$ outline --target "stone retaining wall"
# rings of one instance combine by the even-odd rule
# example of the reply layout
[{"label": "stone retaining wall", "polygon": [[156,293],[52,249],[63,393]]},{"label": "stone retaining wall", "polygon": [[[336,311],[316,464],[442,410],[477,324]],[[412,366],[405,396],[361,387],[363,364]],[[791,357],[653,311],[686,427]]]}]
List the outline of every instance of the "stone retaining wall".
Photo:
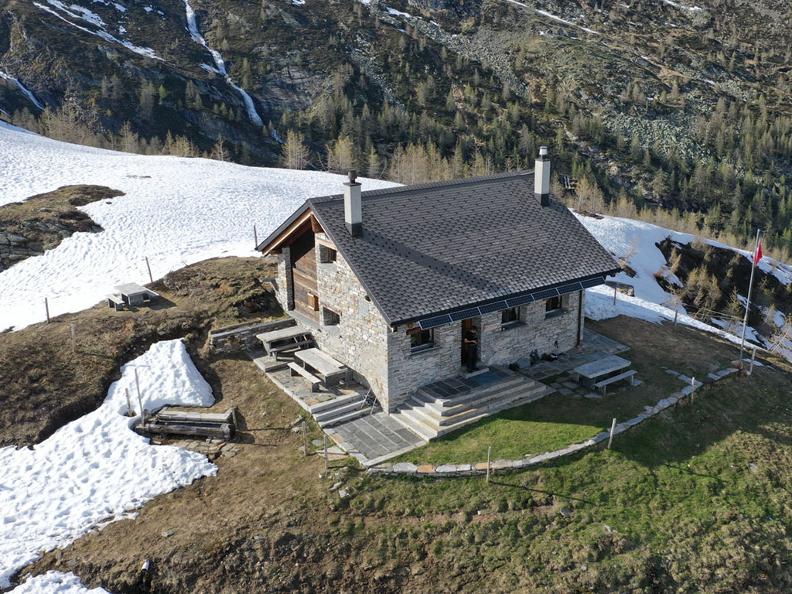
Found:
[{"label": "stone retaining wall", "polygon": [[[441,478],[485,475],[487,471],[487,462],[468,464],[417,465],[412,463],[403,462],[394,464],[388,463],[369,468],[366,472],[387,476],[423,476],[435,478]],[[697,381],[671,370],[666,371],[688,384],[686,387],[657,402],[654,406],[646,406],[643,413],[626,421],[617,424],[614,431],[614,437],[676,405],[681,401],[689,397],[699,388],[706,384],[712,384],[738,372],[736,368],[727,368],[708,375],[704,382]],[[608,440],[611,432],[603,431],[586,441],[570,445],[561,449],[515,460],[495,460],[490,462],[490,472],[494,473],[527,468],[571,455],[596,446]]]}]

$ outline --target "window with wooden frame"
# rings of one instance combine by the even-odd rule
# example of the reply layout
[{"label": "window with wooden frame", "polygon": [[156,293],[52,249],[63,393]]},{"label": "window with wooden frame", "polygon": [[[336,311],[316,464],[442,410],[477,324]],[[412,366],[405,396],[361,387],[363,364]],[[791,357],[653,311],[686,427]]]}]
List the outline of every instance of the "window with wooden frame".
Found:
[{"label": "window with wooden frame", "polygon": [[411,353],[418,353],[430,349],[434,347],[434,329],[429,329],[423,330],[419,327],[415,327],[407,330],[407,333],[410,337],[410,347]]},{"label": "window with wooden frame", "polygon": [[330,247],[323,244],[319,244],[319,263],[335,263],[337,260],[337,251]]},{"label": "window with wooden frame", "polygon": [[546,300],[545,305],[545,317],[551,317],[559,314],[563,312],[563,300],[561,296],[555,296],[557,297],[552,297]]},{"label": "window with wooden frame", "polygon": [[332,326],[340,324],[340,314],[326,307],[322,307],[322,324],[326,326]]},{"label": "window with wooden frame", "polygon": [[308,305],[309,309],[315,311],[319,311],[319,300],[318,295],[313,294],[309,293],[307,297]]},{"label": "window with wooden frame", "polygon": [[521,309],[520,307],[514,307],[501,311],[501,323],[502,327],[511,327],[520,324],[522,320]]}]

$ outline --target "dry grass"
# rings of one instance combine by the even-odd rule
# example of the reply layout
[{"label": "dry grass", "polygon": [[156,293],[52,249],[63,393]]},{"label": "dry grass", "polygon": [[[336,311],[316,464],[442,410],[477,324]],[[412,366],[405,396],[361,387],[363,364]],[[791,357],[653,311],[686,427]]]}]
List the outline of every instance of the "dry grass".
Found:
[{"label": "dry grass", "polygon": [[[261,259],[224,258],[199,263],[170,274],[153,286],[165,299],[155,308],[117,312],[102,304],[78,313],[59,316],[50,323],[36,324],[15,332],[0,334],[0,439],[0,445],[26,445],[41,441],[62,425],[92,410],[100,403],[122,364],[141,354],[155,341],[185,336],[194,350],[202,343],[207,331],[214,325],[247,319],[281,314],[269,289],[260,280],[273,272]],[[71,339],[71,324],[75,327],[77,340],[73,347]],[[231,288],[220,295],[214,288],[225,285]]]}]

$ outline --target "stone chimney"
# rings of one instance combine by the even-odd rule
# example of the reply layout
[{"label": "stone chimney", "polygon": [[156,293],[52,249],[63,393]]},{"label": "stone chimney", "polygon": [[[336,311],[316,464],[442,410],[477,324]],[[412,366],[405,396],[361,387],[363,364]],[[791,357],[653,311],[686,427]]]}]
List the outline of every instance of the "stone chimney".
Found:
[{"label": "stone chimney", "polygon": [[344,184],[344,210],[345,222],[347,229],[352,236],[359,236],[362,231],[362,214],[361,191],[361,184],[356,181],[357,172],[354,170],[349,171],[349,181]]},{"label": "stone chimney", "polygon": [[535,168],[534,172],[535,178],[535,197],[543,207],[550,205],[550,181],[551,165],[547,146],[541,146],[539,150],[539,155],[535,162]]}]

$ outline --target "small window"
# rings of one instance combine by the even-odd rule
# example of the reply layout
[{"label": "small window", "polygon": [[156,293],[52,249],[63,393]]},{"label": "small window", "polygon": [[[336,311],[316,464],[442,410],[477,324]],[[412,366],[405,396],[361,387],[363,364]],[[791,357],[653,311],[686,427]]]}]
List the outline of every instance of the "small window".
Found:
[{"label": "small window", "polygon": [[545,310],[547,315],[559,313],[562,311],[562,299],[559,295],[555,297],[552,297],[546,300],[546,305]]},{"label": "small window", "polygon": [[323,325],[328,326],[332,326],[340,324],[340,314],[326,307],[322,307],[322,321]]},{"label": "small window", "polygon": [[319,257],[320,263],[332,263],[336,262],[337,258],[337,251],[327,246],[320,244],[319,247]]},{"label": "small window", "polygon": [[502,325],[514,324],[521,321],[521,312],[519,307],[516,307],[508,309],[502,311],[501,320]]},{"label": "small window", "polygon": [[319,311],[319,299],[317,295],[311,294],[310,293],[307,295],[308,307],[313,311]]},{"label": "small window", "polygon": [[413,331],[409,332],[410,336],[410,340],[411,352],[418,352],[432,348],[434,345],[434,330],[432,329],[422,330],[418,328]]}]

